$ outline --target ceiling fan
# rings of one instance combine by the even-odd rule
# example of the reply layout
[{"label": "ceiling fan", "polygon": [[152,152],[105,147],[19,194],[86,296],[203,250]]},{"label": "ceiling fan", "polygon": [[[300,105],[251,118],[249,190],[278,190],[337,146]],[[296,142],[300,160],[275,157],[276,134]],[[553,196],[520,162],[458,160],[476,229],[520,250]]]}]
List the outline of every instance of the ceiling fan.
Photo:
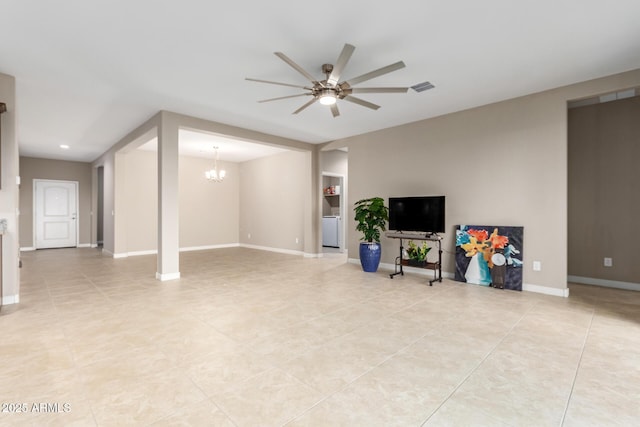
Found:
[{"label": "ceiling fan", "polygon": [[345,44],[335,64],[323,64],[321,68],[326,77],[324,80],[318,80],[282,52],[275,52],[276,55],[310,81],[311,85],[304,86],[293,84],[249,78],[245,79],[250,81],[273,84],[303,89],[309,92],[293,95],[261,100],[260,103],[298,97],[311,96],[313,98],[292,113],[297,114],[317,101],[324,105],[329,105],[334,118],[340,115],[336,102],[338,99],[348,101],[377,111],[380,106],[352,95],[363,93],[406,93],[409,87],[378,87],[354,88],[355,85],[405,67],[404,63],[400,61],[347,80],[339,82],[343,72],[356,47],[349,44]]}]

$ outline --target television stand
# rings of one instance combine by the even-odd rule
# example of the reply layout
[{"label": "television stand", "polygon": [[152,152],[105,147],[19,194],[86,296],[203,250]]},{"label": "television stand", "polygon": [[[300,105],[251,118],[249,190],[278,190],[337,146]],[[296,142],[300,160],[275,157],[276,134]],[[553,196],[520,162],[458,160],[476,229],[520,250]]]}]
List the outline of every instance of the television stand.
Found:
[{"label": "television stand", "polygon": [[436,242],[436,246],[438,251],[438,260],[435,262],[426,262],[422,265],[416,267],[421,268],[429,269],[434,271],[434,278],[428,282],[431,287],[435,281],[442,282],[442,251],[441,247],[442,237],[435,233],[413,233],[391,232],[387,232],[385,237],[400,240],[400,250],[399,255],[395,260],[394,273],[389,274],[392,280],[397,274],[404,275],[403,266],[409,265],[409,260],[403,259],[404,246],[403,245],[403,240],[419,240]]}]

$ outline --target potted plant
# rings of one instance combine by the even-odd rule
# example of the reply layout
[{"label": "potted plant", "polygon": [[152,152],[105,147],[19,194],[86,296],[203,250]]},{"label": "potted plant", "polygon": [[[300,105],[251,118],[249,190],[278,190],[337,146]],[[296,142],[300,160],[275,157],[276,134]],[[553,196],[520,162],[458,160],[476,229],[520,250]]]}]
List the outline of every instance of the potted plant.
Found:
[{"label": "potted plant", "polygon": [[423,242],[423,244],[419,246],[410,240],[408,246],[406,250],[406,254],[408,258],[408,266],[423,267],[427,264],[427,257],[428,253],[431,248],[427,244],[427,242]]},{"label": "potted plant", "polygon": [[384,204],[384,200],[378,196],[357,201],[354,206],[355,219],[358,223],[356,230],[362,232],[364,236],[359,240],[364,240],[360,244],[359,252],[361,265],[365,272],[376,272],[379,265],[381,256],[380,236],[380,232],[386,230],[386,223],[388,220],[388,209]]}]

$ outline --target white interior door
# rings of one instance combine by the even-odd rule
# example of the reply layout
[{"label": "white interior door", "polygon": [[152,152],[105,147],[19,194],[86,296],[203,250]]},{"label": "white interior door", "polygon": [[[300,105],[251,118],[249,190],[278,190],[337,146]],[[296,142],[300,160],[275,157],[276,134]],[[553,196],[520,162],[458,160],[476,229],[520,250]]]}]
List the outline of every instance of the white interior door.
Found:
[{"label": "white interior door", "polygon": [[35,240],[37,249],[48,248],[77,247],[77,182],[63,181],[35,180]]}]

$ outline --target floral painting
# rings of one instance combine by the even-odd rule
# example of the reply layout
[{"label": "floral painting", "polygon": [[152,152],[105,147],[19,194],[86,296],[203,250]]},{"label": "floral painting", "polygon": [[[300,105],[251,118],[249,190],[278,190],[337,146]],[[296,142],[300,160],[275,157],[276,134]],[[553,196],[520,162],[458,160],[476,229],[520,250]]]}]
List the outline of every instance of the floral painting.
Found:
[{"label": "floral painting", "polygon": [[491,286],[502,289],[522,291],[522,269],[523,227],[459,225],[456,229],[456,259],[455,280],[485,286]]}]

